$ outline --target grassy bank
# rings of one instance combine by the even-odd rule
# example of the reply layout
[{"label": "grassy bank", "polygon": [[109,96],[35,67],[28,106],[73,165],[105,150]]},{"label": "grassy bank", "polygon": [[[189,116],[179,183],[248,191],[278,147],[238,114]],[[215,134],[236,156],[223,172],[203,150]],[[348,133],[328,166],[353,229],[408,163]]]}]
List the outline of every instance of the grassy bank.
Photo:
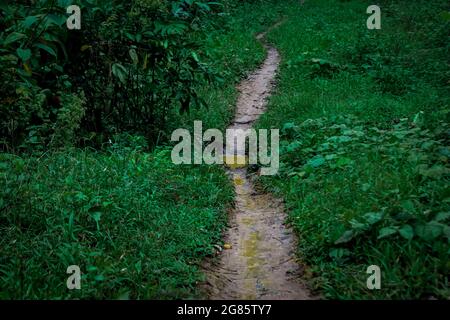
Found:
[{"label": "grassy bank", "polygon": [[[296,2],[286,3],[288,17],[285,23],[270,33],[269,38],[281,51],[282,59],[277,88],[269,103],[269,109],[259,123],[260,128],[281,128],[281,165],[279,175],[262,179],[263,185],[285,198],[292,224],[299,237],[299,255],[311,268],[311,284],[329,298],[448,298],[449,251],[450,232],[448,143],[449,87],[448,4],[444,1],[379,1],[382,13],[382,30],[366,29],[366,7],[373,3],[357,1],[306,1],[303,7]],[[368,290],[366,268],[371,265],[381,266],[381,290]]]},{"label": "grassy bank", "polygon": [[[220,242],[220,232],[225,222],[225,212],[232,198],[232,193],[227,180],[219,167],[181,167],[173,165],[170,160],[170,150],[163,149],[150,154],[130,150],[114,151],[108,154],[77,150],[58,153],[38,159],[26,159],[2,155],[2,183],[4,187],[2,196],[1,265],[2,298],[166,298],[186,297],[192,294],[200,275],[197,265],[201,258],[211,254],[215,243]],[[79,265],[83,273],[81,290],[66,290],[66,268],[70,265]],[[204,187],[210,191],[205,195]]]}]

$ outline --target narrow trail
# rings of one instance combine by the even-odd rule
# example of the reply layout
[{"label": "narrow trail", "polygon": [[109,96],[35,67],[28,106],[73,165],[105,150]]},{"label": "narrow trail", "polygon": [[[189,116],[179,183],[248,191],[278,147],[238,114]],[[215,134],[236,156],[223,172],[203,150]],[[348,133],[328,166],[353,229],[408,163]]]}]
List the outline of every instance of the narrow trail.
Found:
[{"label": "narrow trail", "polygon": [[[231,245],[230,249],[223,250],[220,254],[220,261],[214,265],[210,265],[207,271],[207,290],[210,299],[313,299],[305,285],[298,281],[303,272],[295,258],[295,238],[291,231],[285,224],[286,216],[282,201],[275,198],[270,194],[258,191],[247,174],[247,169],[243,167],[237,168],[229,165],[227,171],[234,184],[236,196],[234,209],[230,217],[230,226],[225,235],[225,242]],[[265,32],[257,36],[267,50],[267,56],[263,64],[238,86],[239,93],[234,121],[229,128],[236,129],[249,129],[265,110],[267,100],[273,87],[277,69],[280,61],[280,57],[278,51],[264,42]],[[245,156],[245,150],[235,150],[238,156]]]}]

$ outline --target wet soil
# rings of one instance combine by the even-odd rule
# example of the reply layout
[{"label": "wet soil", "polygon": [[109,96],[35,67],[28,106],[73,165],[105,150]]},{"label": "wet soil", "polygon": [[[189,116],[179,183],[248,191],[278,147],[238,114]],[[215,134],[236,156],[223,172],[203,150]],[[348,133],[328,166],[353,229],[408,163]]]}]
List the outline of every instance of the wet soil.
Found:
[{"label": "wet soil", "polygon": [[[225,155],[225,163],[228,163],[227,171],[234,184],[235,192],[235,207],[230,215],[229,220],[230,228],[226,231],[224,248],[219,254],[218,261],[209,263],[206,271],[207,279],[206,289],[210,299],[313,299],[300,277],[305,273],[295,256],[296,240],[290,228],[285,224],[286,216],[282,201],[270,194],[257,190],[244,165],[233,165],[234,155]],[[265,110],[267,100],[274,85],[274,81],[280,60],[278,50],[264,43],[264,33],[257,36],[267,50],[267,56],[263,64],[246,79],[239,84],[238,89],[240,93],[237,101],[235,117],[229,129],[249,129]],[[233,150],[240,157],[245,157],[245,150]]]}]

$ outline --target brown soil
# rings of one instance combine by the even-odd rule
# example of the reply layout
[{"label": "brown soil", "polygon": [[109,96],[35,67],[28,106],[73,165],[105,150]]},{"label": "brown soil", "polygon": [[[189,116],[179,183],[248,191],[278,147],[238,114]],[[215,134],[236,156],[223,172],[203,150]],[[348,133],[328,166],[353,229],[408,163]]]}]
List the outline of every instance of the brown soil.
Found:
[{"label": "brown soil", "polygon": [[[220,251],[219,262],[209,264],[206,271],[207,279],[206,289],[210,299],[309,299],[313,298],[305,286],[300,280],[303,271],[295,257],[296,240],[290,229],[285,224],[286,216],[282,201],[275,198],[270,194],[257,191],[253,183],[247,174],[247,170],[244,166],[229,165],[227,171],[234,183],[236,196],[235,207],[230,217],[230,227],[226,232],[225,237],[226,249]],[[229,128],[249,129],[258,118],[265,110],[267,99],[273,86],[280,59],[278,51],[264,43],[267,50],[267,56],[262,66],[253,73],[238,86],[240,93],[237,102],[235,119]],[[238,155],[245,156],[242,150],[235,150]],[[259,34],[256,39],[262,40],[265,34]]]}]

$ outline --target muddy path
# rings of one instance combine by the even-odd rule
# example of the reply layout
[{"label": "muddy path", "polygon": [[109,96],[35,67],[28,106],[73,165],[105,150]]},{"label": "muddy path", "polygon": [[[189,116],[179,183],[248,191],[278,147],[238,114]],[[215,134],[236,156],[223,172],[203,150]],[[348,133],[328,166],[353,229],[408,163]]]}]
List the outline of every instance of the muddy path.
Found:
[{"label": "muddy path", "polygon": [[[220,252],[218,262],[210,263],[206,271],[207,279],[206,290],[210,299],[312,299],[310,294],[303,283],[299,280],[303,272],[295,257],[296,240],[292,232],[285,224],[286,216],[282,201],[269,194],[258,190],[247,173],[245,166],[228,166],[227,171],[234,184],[235,190],[235,206],[229,218],[230,226],[225,235],[225,249]],[[267,56],[263,64],[238,86],[239,94],[237,102],[235,117],[229,128],[235,128],[249,129],[266,108],[266,101],[274,85],[274,81],[280,60],[278,51],[264,42],[264,33],[257,36],[267,50]],[[245,150],[234,150],[240,156],[245,156]]]}]

